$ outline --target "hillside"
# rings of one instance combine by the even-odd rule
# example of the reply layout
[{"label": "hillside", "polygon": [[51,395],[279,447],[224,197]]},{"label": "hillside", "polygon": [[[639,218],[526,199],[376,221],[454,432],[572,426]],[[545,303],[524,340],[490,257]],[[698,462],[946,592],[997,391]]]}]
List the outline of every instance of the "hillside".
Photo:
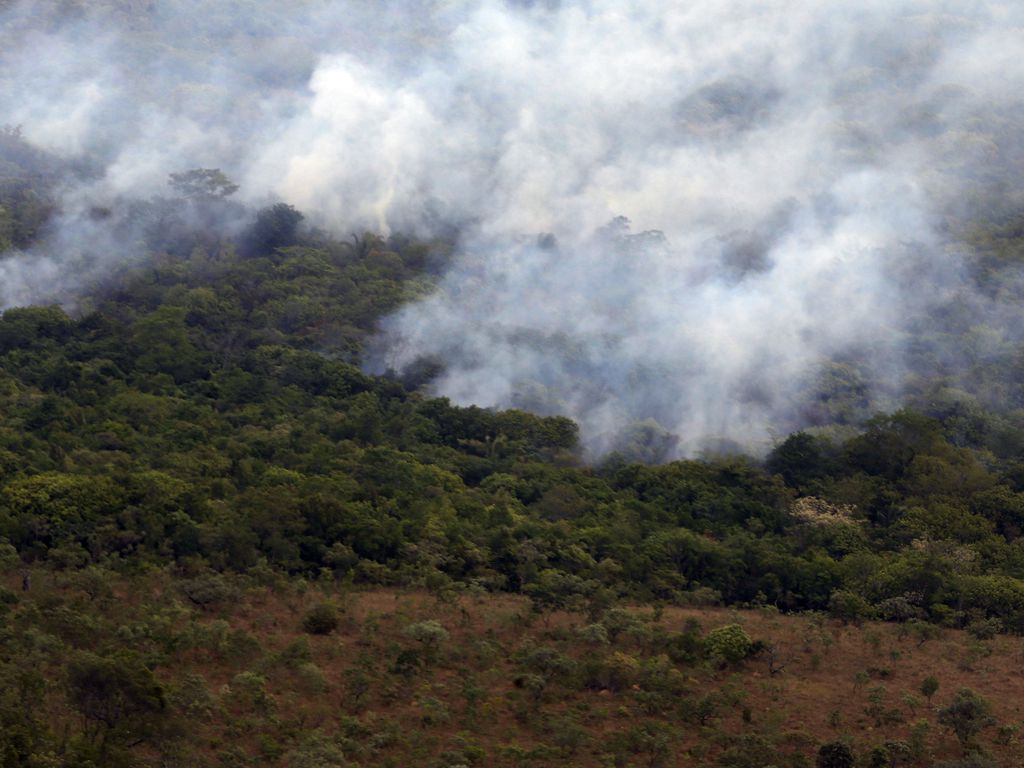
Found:
[{"label": "hillside", "polygon": [[[992,708],[966,747],[983,749],[1000,765],[1017,765],[1024,757],[1019,737],[1022,686],[1019,638],[975,638],[964,632],[905,624],[845,624],[820,614],[785,617],[773,609],[615,608],[593,617],[562,613],[536,615],[526,599],[481,594],[456,596],[405,590],[340,588],[329,582],[285,579],[264,567],[244,577],[212,580],[183,572],[122,577],[93,566],[75,574],[32,568],[30,590],[22,593],[16,573],[7,577],[3,713],[7,765],[42,765],[58,756],[77,765],[97,764],[349,766],[721,766],[730,768],[813,765],[821,743],[844,742],[865,765],[982,765],[958,761],[963,748],[943,713],[962,689],[970,689]],[[714,638],[725,627],[738,627],[761,648],[747,659],[727,660]],[[938,690],[922,692],[924,680],[934,677]],[[46,683],[67,676],[67,687]]]},{"label": "hillside", "polygon": [[406,768],[577,766],[584,768],[1014,768],[1024,764],[1024,276],[1023,69],[1015,63],[1024,12],[1007,0],[878,3],[840,11],[827,2],[620,3],[613,0],[318,1],[0,0],[0,768]]},{"label": "hillside", "polygon": [[[55,307],[11,308],[0,317],[0,529],[9,584],[4,663],[12,680],[3,739],[11,765],[153,764],[187,754],[186,764],[520,764],[755,765],[779,749],[788,766],[809,764],[819,745],[845,739],[865,761],[885,741],[907,742],[884,760],[921,765],[955,757],[957,744],[915,692],[929,673],[940,679],[939,706],[967,686],[991,701],[997,722],[976,745],[1008,765],[1017,760],[1015,639],[991,636],[1024,628],[1024,474],[1006,414],[982,410],[928,416],[909,410],[782,439],[764,462],[737,455],[643,466],[620,455],[594,467],[580,461],[575,425],[569,419],[455,406],[417,391],[416,379],[369,376],[327,349],[346,349],[355,361],[381,313],[429,288],[445,245],[369,236],[345,242],[296,234],[287,246],[253,246],[251,240],[194,242],[180,255],[162,253],[97,285],[73,316]],[[709,630],[741,621],[756,644],[726,667],[706,650]],[[327,637],[303,637],[303,616],[323,599],[338,603],[340,627]],[[838,625],[873,618],[894,622],[860,629]],[[738,614],[701,606],[763,606]]]}]

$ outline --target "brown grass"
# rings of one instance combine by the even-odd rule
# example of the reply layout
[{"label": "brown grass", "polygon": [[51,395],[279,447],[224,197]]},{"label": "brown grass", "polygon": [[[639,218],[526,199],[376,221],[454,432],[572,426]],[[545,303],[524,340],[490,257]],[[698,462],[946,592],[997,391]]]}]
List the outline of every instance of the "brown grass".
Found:
[{"label": "brown grass", "polygon": [[[936,708],[949,702],[960,688],[969,687],[989,699],[1000,726],[1020,726],[1024,696],[1024,639],[1007,635],[982,643],[960,631],[944,629],[921,645],[896,624],[867,623],[858,627],[807,615],[784,616],[769,610],[665,608],[659,624],[668,630],[680,631],[688,619],[696,619],[705,631],[736,622],[752,637],[773,645],[779,671],[773,675],[763,655],[726,670],[703,664],[680,667],[690,698],[717,691],[723,697],[718,716],[704,726],[682,720],[675,706],[645,715],[632,688],[617,692],[551,684],[535,701],[516,685],[515,651],[527,645],[550,646],[579,661],[616,651],[640,659],[649,653],[642,644],[623,637],[612,647],[595,648],[582,642],[574,631],[588,622],[581,615],[555,614],[545,622],[530,615],[528,600],[506,595],[472,596],[442,602],[423,592],[379,588],[354,591],[289,582],[245,591],[240,599],[213,611],[201,612],[186,604],[171,584],[156,576],[118,584],[111,613],[139,616],[149,606],[182,602],[198,626],[221,621],[256,638],[256,652],[236,656],[196,648],[179,651],[158,673],[173,688],[187,672],[201,676],[217,705],[212,715],[188,723],[186,737],[192,750],[217,765],[216,755],[230,748],[261,757],[263,765],[288,765],[287,755],[311,729],[333,736],[357,720],[371,731],[393,730],[397,738],[350,760],[360,765],[443,766],[443,753],[471,744],[483,751],[482,766],[545,765],[604,766],[615,751],[615,735],[655,721],[671,728],[670,751],[664,765],[713,765],[720,752],[742,734],[760,733],[773,739],[781,755],[802,755],[811,766],[819,743],[839,739],[850,741],[859,755],[889,740],[910,740],[914,722],[930,722],[926,753],[915,764],[926,765],[961,754],[955,738],[937,723]],[[401,632],[409,623],[437,619],[451,635],[433,664],[408,678],[390,671],[399,651],[416,645]],[[246,670],[264,676],[273,708],[258,713],[231,697],[232,681]],[[1024,765],[1024,747],[1011,730],[990,728],[979,742],[1002,766]],[[336,602],[342,609],[341,627],[329,636],[310,636],[301,631],[302,616],[323,599]],[[326,690],[311,690],[307,672],[274,660],[294,644],[308,643],[312,663],[322,671]],[[363,706],[357,708],[346,694],[346,671],[365,661],[372,683]],[[583,736],[575,751],[554,749],[560,734],[551,727],[557,717],[573,719]],[[54,592],[81,601],[61,576],[35,575],[32,597]],[[881,693],[882,708],[900,712],[901,722],[878,722],[867,710],[872,689]],[[619,750],[623,765],[656,765],[649,754]],[[941,681],[930,705],[918,689],[929,674]],[[429,712],[428,698],[442,703],[448,718]],[[470,682],[481,691],[471,703],[464,692]],[[639,608],[634,612],[649,622],[653,611]],[[913,707],[905,695],[921,699]],[[21,589],[13,576],[7,586]]]}]

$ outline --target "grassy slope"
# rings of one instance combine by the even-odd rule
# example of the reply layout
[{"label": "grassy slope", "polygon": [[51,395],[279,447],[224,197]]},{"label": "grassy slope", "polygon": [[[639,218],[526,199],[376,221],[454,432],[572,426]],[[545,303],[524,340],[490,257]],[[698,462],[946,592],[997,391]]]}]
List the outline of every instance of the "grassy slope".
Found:
[{"label": "grassy slope", "polygon": [[[1024,749],[1011,732],[1020,723],[1024,689],[1021,639],[1003,636],[982,643],[960,631],[945,629],[921,645],[894,624],[843,625],[821,617],[711,608],[666,608],[656,622],[649,608],[633,612],[641,621],[610,644],[588,642],[579,636],[586,617],[568,614],[534,618],[527,600],[514,596],[466,596],[444,599],[421,592],[377,588],[361,592],[298,580],[234,583],[223,600],[201,610],[185,597],[180,584],[156,573],[128,579],[105,575],[112,592],[90,598],[81,575],[38,570],[28,593],[21,593],[18,573],[9,573],[4,582],[20,596],[13,613],[54,638],[46,674],[50,681],[45,718],[55,732],[75,731],[79,722],[64,698],[62,661],[69,647],[99,649],[134,635],[133,648],[160,659],[156,672],[169,696],[162,734],[126,750],[139,759],[171,754],[197,765],[490,765],[715,765],[730,748],[749,753],[770,747],[781,765],[812,764],[818,744],[839,738],[850,741],[859,755],[891,739],[911,740],[914,723],[930,722],[922,755],[906,764],[925,765],[960,754],[957,742],[936,720],[935,706],[947,704],[959,688],[968,686],[988,698],[1001,729],[988,728],[979,743],[1003,765],[1024,765]],[[704,631],[739,622],[751,637],[773,644],[782,671],[772,675],[763,656],[723,670],[705,661],[658,664],[660,630],[680,631],[689,618],[699,621]],[[431,662],[405,675],[392,669],[403,650],[419,646],[403,632],[412,623],[436,619],[450,633]],[[303,615],[326,598],[342,607],[340,627],[330,635],[309,635],[302,630]],[[527,658],[535,648],[554,648],[574,673],[545,672],[549,680],[538,693],[526,674],[539,668]],[[941,685],[930,706],[918,692],[922,679],[935,674]],[[597,660],[621,673],[588,678],[587,666]],[[868,711],[873,694],[887,713],[880,724]],[[363,669],[367,693],[359,702],[353,670]],[[698,705],[703,701],[715,703],[702,725]],[[673,679],[672,690],[649,696]]]}]

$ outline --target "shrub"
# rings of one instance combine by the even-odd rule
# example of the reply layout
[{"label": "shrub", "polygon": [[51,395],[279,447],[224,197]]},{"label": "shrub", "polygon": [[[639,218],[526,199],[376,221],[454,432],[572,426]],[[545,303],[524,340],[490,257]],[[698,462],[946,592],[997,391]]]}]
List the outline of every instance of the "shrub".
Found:
[{"label": "shrub", "polygon": [[591,645],[605,645],[609,644],[610,640],[608,631],[604,625],[600,623],[596,623],[587,625],[577,630],[577,636],[584,642]]},{"label": "shrub", "polygon": [[313,695],[323,694],[328,690],[329,686],[325,676],[320,668],[314,663],[308,662],[300,665],[296,672],[298,689],[304,694]]},{"label": "shrub", "polygon": [[16,548],[4,537],[0,537],[0,572],[6,572],[14,569],[20,564],[21,559]]},{"label": "shrub", "polygon": [[420,644],[422,648],[424,660],[429,661],[435,660],[441,644],[449,638],[449,633],[437,620],[428,620],[409,625],[403,631],[404,635]]},{"label": "shrub", "polygon": [[327,635],[336,630],[340,621],[337,608],[331,603],[323,601],[310,610],[303,619],[302,626],[307,633],[317,635]]},{"label": "shrub", "polygon": [[275,704],[273,699],[266,690],[266,679],[262,675],[249,671],[236,674],[232,679],[228,690],[229,698],[232,702],[246,710],[262,714],[268,714],[274,712]]},{"label": "shrub", "polygon": [[442,701],[434,697],[426,696],[417,699],[416,703],[420,711],[420,721],[424,726],[444,725],[451,721],[451,714],[447,705]]},{"label": "shrub", "polygon": [[983,729],[993,726],[996,721],[991,715],[991,705],[986,699],[965,687],[958,692],[953,702],[938,711],[938,722],[953,731],[965,753],[975,748],[975,738]]},{"label": "shrub", "polygon": [[664,640],[665,651],[671,660],[678,664],[693,664],[705,653],[704,641],[700,633],[700,624],[694,621],[691,625],[689,621],[683,632],[675,633],[669,633]]},{"label": "shrub", "polygon": [[745,734],[733,738],[730,745],[722,753],[718,759],[718,765],[722,768],[759,768],[773,764],[773,759],[778,755],[775,746],[766,738],[759,734]]},{"label": "shrub", "polygon": [[855,761],[854,755],[850,747],[846,744],[842,742],[830,742],[821,745],[818,751],[816,762],[816,768],[853,768]]},{"label": "shrub", "polygon": [[977,753],[973,753],[962,758],[936,763],[935,768],[998,768],[998,764],[990,757]]},{"label": "shrub", "polygon": [[342,768],[349,764],[340,745],[324,734],[316,731],[303,735],[298,744],[289,751],[285,757],[285,762],[293,768]]},{"label": "shrub", "polygon": [[883,600],[878,605],[878,612],[882,618],[891,621],[904,622],[916,619],[923,619],[925,614],[922,608],[914,604],[905,594]]},{"label": "shrub", "polygon": [[978,640],[988,640],[994,638],[997,634],[1003,630],[1003,625],[999,618],[991,618],[973,621],[966,627],[966,631]]},{"label": "shrub", "polygon": [[612,608],[605,611],[601,618],[600,624],[606,629],[608,641],[612,643],[616,642],[620,634],[635,629],[640,623],[637,617],[622,608]]},{"label": "shrub", "polygon": [[739,624],[730,624],[712,630],[704,640],[705,649],[711,658],[723,664],[737,664],[750,654],[754,642]]},{"label": "shrub", "polygon": [[829,613],[832,617],[840,620],[844,623],[850,623],[859,624],[864,620],[872,616],[873,611],[869,603],[860,596],[848,590],[837,590],[832,593],[829,602]]},{"label": "shrub", "polygon": [[180,583],[180,587],[187,598],[194,604],[203,609],[211,609],[223,603],[230,601],[236,596],[236,592],[232,585],[221,575],[213,573],[209,573],[185,580]]}]

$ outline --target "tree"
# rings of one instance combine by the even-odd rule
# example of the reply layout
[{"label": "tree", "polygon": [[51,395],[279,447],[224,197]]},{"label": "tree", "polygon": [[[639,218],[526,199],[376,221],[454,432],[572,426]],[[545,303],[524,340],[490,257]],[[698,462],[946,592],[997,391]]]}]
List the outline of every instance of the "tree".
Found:
[{"label": "tree", "polygon": [[339,626],[339,617],[337,609],[333,603],[323,602],[315,606],[304,618],[302,623],[304,631],[311,634],[324,635],[332,633]]},{"label": "tree", "polygon": [[844,624],[853,623],[858,625],[866,618],[870,618],[872,611],[870,604],[859,595],[849,590],[834,590],[829,599],[829,612],[832,617],[841,620]]},{"label": "tree", "polygon": [[187,308],[164,305],[136,321],[133,328],[132,347],[138,354],[136,361],[137,368],[148,373],[167,373],[179,381],[189,380],[202,372],[201,356],[188,334]]},{"label": "tree", "polygon": [[803,432],[799,432],[792,435],[772,450],[766,461],[766,468],[770,473],[781,475],[788,486],[795,488],[805,488],[813,481],[827,476],[834,468],[826,452],[828,445],[825,441]]},{"label": "tree", "polygon": [[0,317],[0,355],[13,349],[39,347],[46,339],[62,343],[70,337],[74,328],[74,323],[61,308],[54,306],[33,306],[7,309]]},{"label": "tree", "polygon": [[278,203],[272,206],[261,209],[257,214],[255,220],[243,237],[244,250],[252,254],[268,254],[279,248],[294,245],[296,241],[296,230],[304,217],[302,213],[286,203]]},{"label": "tree", "polygon": [[951,729],[956,736],[965,754],[977,748],[975,738],[982,730],[993,726],[996,722],[991,713],[991,704],[984,698],[970,689],[964,687],[957,694],[953,702],[938,711],[938,722]]},{"label": "tree", "polygon": [[773,764],[778,755],[775,745],[764,736],[756,733],[748,733],[730,738],[729,745],[719,757],[718,764],[723,768],[760,768]]},{"label": "tree", "polygon": [[591,592],[594,584],[575,575],[556,569],[544,569],[531,581],[524,586],[523,592],[530,597],[532,610],[536,613],[544,615],[557,610],[572,610],[581,608],[587,594]]},{"label": "tree", "polygon": [[715,629],[710,632],[705,640],[705,648],[711,657],[725,664],[737,664],[749,655],[753,646],[752,640],[739,624],[730,624]]},{"label": "tree", "polygon": [[647,723],[631,729],[621,736],[625,750],[632,754],[642,757],[642,764],[650,768],[659,768],[668,764],[671,753],[671,746],[675,735],[667,725],[660,723]]},{"label": "tree", "polygon": [[239,188],[219,169],[211,169],[199,168],[183,172],[170,174],[168,183],[174,191],[184,198],[201,200],[222,199],[232,195]]},{"label": "tree", "polygon": [[440,647],[450,637],[447,631],[437,620],[427,620],[409,625],[403,631],[403,635],[419,643],[423,651],[424,660],[432,662],[436,660]]},{"label": "tree", "polygon": [[39,474],[10,482],[0,491],[0,533],[21,549],[29,548],[41,551],[71,541],[84,542],[104,518],[123,509],[125,498],[124,490],[109,477],[76,475],[51,472]]},{"label": "tree", "polygon": [[830,742],[821,745],[818,751],[816,762],[816,768],[853,768],[855,761],[854,755],[850,747],[846,744],[842,742]]},{"label": "tree", "polygon": [[151,735],[166,707],[163,688],[143,662],[134,654],[122,652],[114,656],[106,657],[87,652],[79,652],[68,666],[69,700],[86,721],[86,738],[97,748],[101,765],[109,746],[115,742],[126,747],[139,744]]},{"label": "tree", "polygon": [[[344,673],[344,683],[345,699],[351,711],[358,713],[363,710],[366,698],[372,688],[374,679],[364,666],[357,666],[347,669]],[[370,661],[365,659],[361,662],[368,665]]]}]

